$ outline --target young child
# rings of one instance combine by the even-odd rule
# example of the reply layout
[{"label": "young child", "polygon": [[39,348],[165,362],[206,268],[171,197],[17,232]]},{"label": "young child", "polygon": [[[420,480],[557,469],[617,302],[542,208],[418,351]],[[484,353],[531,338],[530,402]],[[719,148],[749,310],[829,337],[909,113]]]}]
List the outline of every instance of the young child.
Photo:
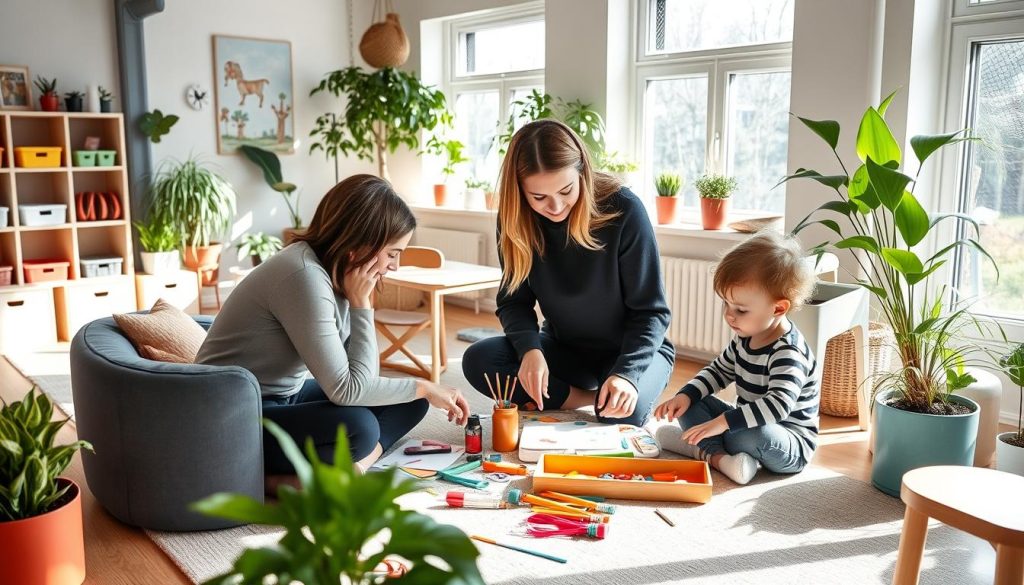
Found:
[{"label": "young child", "polygon": [[[787,313],[800,307],[813,291],[814,276],[796,239],[772,232],[760,232],[731,249],[714,271],[714,289],[724,302],[724,318],[736,335],[720,356],[702,370],[671,399],[660,404],[653,413],[659,419],[679,419],[682,435],[672,426],[661,427],[656,435],[662,447],[692,458],[702,458],[738,484],[746,484],[754,477],[759,464],[774,473],[797,473],[807,465],[815,451],[819,417],[819,380],[815,373],[815,359],[799,330],[788,320]],[[713,395],[719,391],[735,381],[738,399],[735,407]]]}]

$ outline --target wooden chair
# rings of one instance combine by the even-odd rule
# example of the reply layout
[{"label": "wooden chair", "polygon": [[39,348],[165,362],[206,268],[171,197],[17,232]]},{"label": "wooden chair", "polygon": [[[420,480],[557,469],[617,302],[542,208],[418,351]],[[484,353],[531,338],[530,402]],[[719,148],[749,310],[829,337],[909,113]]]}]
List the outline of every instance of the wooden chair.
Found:
[{"label": "wooden chair", "polygon": [[[204,310],[211,308],[203,306],[203,287],[213,287],[215,293],[216,305],[211,309],[219,311],[221,307],[221,301],[219,293],[219,265],[215,264],[199,266],[196,270],[198,297],[197,301],[198,311],[201,315]],[[207,273],[213,273],[210,278],[213,282],[205,283]]]},{"label": "wooden chair", "polygon": [[949,526],[989,541],[996,551],[995,585],[1020,585],[1024,580],[1024,506],[1020,506],[1020,498],[1024,491],[1024,477],[986,468],[959,466],[935,466],[915,469],[906,473],[902,479],[901,498],[907,506],[893,580],[893,585],[917,585],[927,532],[928,518],[934,518]]},{"label": "wooden chair", "polygon": [[[392,344],[380,353],[380,366],[404,372],[413,375],[429,379],[431,375],[431,368],[425,364],[411,351],[405,345],[417,334],[430,326],[430,314],[417,311],[404,311],[388,309],[375,310],[375,328]],[[402,265],[423,268],[441,268],[444,264],[444,254],[436,248],[408,246],[402,254]],[[447,363],[444,321],[444,307],[442,302],[439,308],[441,328],[440,333],[440,358],[443,372]],[[402,353],[413,362],[414,366],[389,360],[387,359],[397,352]],[[407,328],[400,336],[389,328]]]}]

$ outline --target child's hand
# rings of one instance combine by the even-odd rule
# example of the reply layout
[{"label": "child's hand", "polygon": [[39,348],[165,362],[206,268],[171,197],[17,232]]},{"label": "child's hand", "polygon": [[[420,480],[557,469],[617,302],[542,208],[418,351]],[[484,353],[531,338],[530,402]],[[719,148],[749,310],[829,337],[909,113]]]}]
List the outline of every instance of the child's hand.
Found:
[{"label": "child's hand", "polygon": [[691,445],[695,445],[702,439],[719,435],[728,430],[728,425],[723,414],[707,422],[691,427],[683,432],[682,439]]},{"label": "child's hand", "polygon": [[675,420],[686,412],[691,404],[691,399],[686,394],[678,394],[671,399],[664,402],[657,407],[654,412],[655,418],[659,420]]}]

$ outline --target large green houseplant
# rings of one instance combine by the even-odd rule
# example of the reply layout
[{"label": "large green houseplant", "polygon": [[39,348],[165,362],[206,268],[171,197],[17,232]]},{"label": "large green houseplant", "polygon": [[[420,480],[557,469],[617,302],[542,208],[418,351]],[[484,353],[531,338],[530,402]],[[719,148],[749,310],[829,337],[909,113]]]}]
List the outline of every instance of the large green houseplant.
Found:
[{"label": "large green houseplant", "polygon": [[210,579],[209,584],[302,583],[306,585],[368,584],[385,582],[377,566],[388,557],[400,557],[411,564],[401,583],[441,585],[467,585],[484,584],[475,562],[479,553],[466,535],[455,526],[438,524],[428,516],[401,508],[394,499],[418,489],[413,482],[406,480],[396,483],[394,469],[368,474],[357,473],[354,469],[344,428],[339,425],[333,465],[321,461],[311,439],[307,439],[304,456],[291,437],[272,421],[264,420],[265,428],[276,438],[295,470],[303,489],[297,490],[287,485],[279,487],[277,503],[263,504],[246,496],[227,494],[215,494],[195,504],[194,508],[203,513],[244,522],[284,527],[286,533],[275,546],[245,550],[226,574]]},{"label": "large green houseplant", "polygon": [[377,163],[380,177],[388,180],[387,153],[393,153],[401,144],[415,150],[420,149],[420,132],[432,130],[441,120],[446,108],[446,101],[443,92],[424,85],[414,74],[392,68],[385,68],[370,72],[354,66],[328,73],[318,86],[310,92],[311,96],[324,91],[345,100],[345,110],[341,118],[332,113],[320,115],[310,136],[316,139],[310,146],[309,153],[322,149],[327,157],[334,157],[337,177],[337,157],[339,152],[345,155],[353,154],[361,159]]},{"label": "large green houseplant", "polygon": [[526,96],[511,103],[511,112],[507,120],[500,122],[495,138],[499,154],[504,155],[513,136],[519,127],[527,123],[543,119],[555,119],[564,123],[575,131],[583,141],[598,166],[602,166],[603,161],[606,157],[605,146],[605,123],[602,117],[589,103],[585,103],[578,99],[568,101],[534,89]]},{"label": "large green houseplant", "polygon": [[33,387],[23,400],[0,406],[0,583],[62,583],[78,585],[85,579],[84,548],[80,489],[73,481],[59,476],[65,471],[76,451],[82,448],[93,449],[88,442],[78,441],[64,445],[54,445],[58,433],[69,419],[53,420],[54,409],[49,399]]},{"label": "large green houseplant", "polygon": [[183,247],[185,265],[192,271],[202,271],[204,285],[216,282],[222,245],[215,240],[227,234],[236,212],[236,195],[231,185],[224,178],[204,166],[198,158],[190,157],[183,162],[171,159],[163,162],[159,168],[150,189],[150,213],[152,218],[174,226],[178,233]]},{"label": "large green houseplant", "polygon": [[[841,172],[826,174],[802,167],[782,180],[803,179],[815,181],[835,192],[835,199],[825,203],[797,224],[795,234],[815,224],[830,230],[832,238],[812,248],[817,255],[828,251],[851,250],[860,270],[856,281],[874,296],[876,306],[893,329],[900,362],[898,369],[877,382],[873,403],[876,419],[872,481],[876,487],[892,495],[898,495],[903,473],[917,467],[941,464],[972,465],[979,410],[975,402],[954,394],[974,381],[964,367],[980,363],[970,356],[978,348],[967,341],[967,329],[986,337],[997,329],[973,316],[964,302],[955,298],[944,284],[933,282],[933,275],[962,248],[973,248],[992,261],[978,240],[978,224],[964,214],[928,214],[914,195],[914,184],[926,159],[943,147],[968,139],[964,131],[932,136],[914,136],[910,142],[919,167],[914,178],[904,173],[903,153],[883,117],[894,94],[863,114],[856,138],[856,152],[862,164],[850,174],[837,153],[841,127],[836,121],[799,118],[802,123],[825,141],[837,158]],[[924,246],[929,236],[945,221],[966,222],[974,231],[957,237],[934,252]]]}]

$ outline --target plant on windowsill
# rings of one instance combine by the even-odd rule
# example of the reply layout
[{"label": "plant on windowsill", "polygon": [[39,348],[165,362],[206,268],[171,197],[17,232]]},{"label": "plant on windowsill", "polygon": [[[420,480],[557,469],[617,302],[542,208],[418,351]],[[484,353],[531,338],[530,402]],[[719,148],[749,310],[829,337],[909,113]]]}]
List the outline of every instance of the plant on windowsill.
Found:
[{"label": "plant on windowsill", "polygon": [[656,201],[657,215],[657,221],[659,225],[678,223],[679,208],[681,203],[681,198],[677,196],[682,186],[682,179],[679,174],[666,172],[658,175],[655,180],[655,186],[657,193]]},{"label": "plant on windowsill", "polygon": [[455,166],[469,161],[463,154],[464,145],[458,140],[439,137],[435,135],[428,140],[425,151],[436,156],[442,157],[443,164],[441,171],[444,181],[433,186],[435,206],[440,207],[447,205],[447,181],[456,171]]},{"label": "plant on windowsill", "polygon": [[38,75],[34,83],[40,92],[40,110],[47,112],[55,112],[59,110],[59,100],[56,88],[57,78],[49,79]]},{"label": "plant on windowsill", "polygon": [[44,583],[79,585],[85,578],[84,545],[80,488],[73,481],[59,476],[66,470],[76,452],[82,448],[93,450],[89,442],[79,441],[64,445],[53,445],[58,433],[69,419],[53,421],[53,404],[34,386],[21,401],[1,405],[0,412],[0,583]]},{"label": "plant on windowsill", "polygon": [[439,524],[430,517],[411,510],[405,510],[394,500],[416,490],[417,486],[411,480],[395,481],[395,468],[365,474],[354,471],[344,426],[338,428],[333,465],[321,461],[311,439],[306,440],[304,456],[292,438],[272,421],[264,420],[264,426],[278,441],[295,470],[302,487],[299,491],[287,485],[279,486],[277,502],[265,504],[243,495],[215,494],[194,504],[193,508],[204,514],[245,522],[284,527],[285,533],[278,543],[262,548],[245,550],[227,573],[209,580],[208,584],[284,582],[300,582],[306,585],[364,585],[384,582],[379,565],[390,557],[398,557],[411,564],[401,577],[400,582],[438,584],[483,585],[483,580],[475,563],[479,553],[466,535],[455,526]]},{"label": "plant on windowsill", "polygon": [[[269,187],[282,195],[288,209],[291,225],[283,231],[284,241],[287,245],[295,235],[304,231],[303,221],[299,213],[299,196],[296,192],[297,186],[292,183],[284,181],[280,159],[276,153],[257,147],[249,145],[239,145],[239,150],[252,162],[262,170],[264,178]],[[295,193],[294,203],[291,196]]]},{"label": "plant on windowsill", "polygon": [[617,151],[602,152],[597,165],[597,169],[615,176],[627,187],[632,186],[633,178],[634,174],[638,171],[639,165],[635,162],[628,159]]},{"label": "plant on windowsill", "polygon": [[996,465],[999,470],[1024,476],[1024,343],[1016,345],[1011,353],[1001,358],[1000,366],[1012,383],[1018,387],[1018,421],[1017,430],[1003,433],[997,435],[997,444]]},{"label": "plant on windowsill", "polygon": [[268,235],[262,232],[244,234],[237,245],[238,253],[238,262],[249,255],[254,268],[282,249],[282,241],[277,237]]},{"label": "plant on windowsill", "polygon": [[465,183],[466,189],[465,200],[465,205],[467,209],[489,209],[493,202],[493,188],[488,181],[471,177],[466,179]]},{"label": "plant on windowsill", "polygon": [[737,179],[725,175],[713,173],[706,173],[694,182],[694,186],[698,192],[701,203],[701,211],[703,230],[720,230],[727,220],[729,198],[738,186]]},{"label": "plant on windowsill", "polygon": [[[839,162],[842,173],[825,175],[815,170],[800,168],[782,180],[810,179],[828,187],[837,195],[796,224],[794,234],[816,224],[832,232],[830,240],[813,247],[814,254],[851,250],[861,272],[851,276],[874,296],[875,303],[894,332],[900,367],[876,380],[872,405],[876,417],[872,469],[872,484],[889,495],[898,496],[904,472],[926,465],[973,465],[979,408],[975,402],[954,394],[976,381],[966,370],[967,365],[984,365],[987,361],[973,357],[975,350],[989,356],[987,349],[969,339],[1006,340],[999,326],[970,314],[968,303],[955,297],[946,285],[932,283],[933,274],[963,248],[976,250],[995,265],[994,261],[978,240],[978,222],[961,213],[929,215],[912,192],[917,179],[901,172],[902,152],[883,117],[895,93],[867,110],[861,120],[856,139],[856,152],[862,164],[850,175],[836,151],[841,130],[837,121],[797,118],[826,142]],[[969,139],[962,131],[945,134],[914,137],[909,141],[919,163],[916,177],[931,154],[946,146]],[[973,235],[965,229],[934,253],[923,245],[947,218],[973,226]],[[829,218],[811,219],[824,211]]]},{"label": "plant on windowsill", "polygon": [[140,253],[144,272],[151,275],[168,274],[180,270],[180,253],[178,249],[180,242],[180,236],[171,224],[162,219],[151,215],[148,223],[135,222],[134,226],[138,232],[140,245],[142,249]]},{"label": "plant on windowsill", "polygon": [[309,134],[316,139],[311,143],[309,153],[320,150],[335,160],[335,177],[338,181],[337,157],[339,152],[345,155],[353,154],[360,159],[377,163],[379,176],[388,181],[387,153],[394,153],[401,144],[415,150],[419,149],[421,132],[433,130],[446,110],[446,101],[443,92],[424,85],[414,74],[392,68],[384,68],[370,73],[358,67],[347,67],[327,74],[317,87],[310,92],[310,97],[323,91],[345,100],[345,111],[341,118],[331,112],[317,117],[315,129]]}]

